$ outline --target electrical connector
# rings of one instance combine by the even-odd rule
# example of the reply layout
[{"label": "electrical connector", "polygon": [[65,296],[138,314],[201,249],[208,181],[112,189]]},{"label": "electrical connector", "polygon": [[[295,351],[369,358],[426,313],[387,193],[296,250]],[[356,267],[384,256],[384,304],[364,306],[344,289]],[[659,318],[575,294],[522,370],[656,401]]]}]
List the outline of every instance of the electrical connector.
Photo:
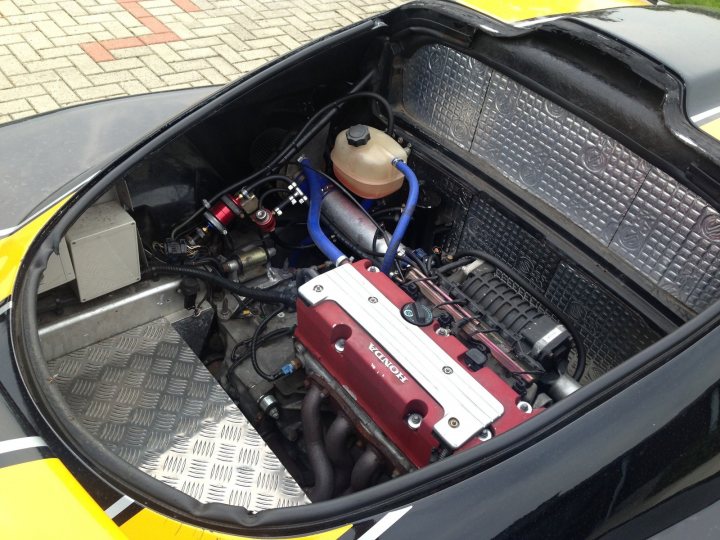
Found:
[{"label": "electrical connector", "polygon": [[164,253],[169,262],[177,262],[185,259],[188,255],[188,245],[184,239],[166,239],[164,243]]},{"label": "electrical connector", "polygon": [[284,365],[279,369],[279,373],[283,376],[286,376],[291,374],[295,372],[297,370],[296,369],[295,365],[291,362]]}]

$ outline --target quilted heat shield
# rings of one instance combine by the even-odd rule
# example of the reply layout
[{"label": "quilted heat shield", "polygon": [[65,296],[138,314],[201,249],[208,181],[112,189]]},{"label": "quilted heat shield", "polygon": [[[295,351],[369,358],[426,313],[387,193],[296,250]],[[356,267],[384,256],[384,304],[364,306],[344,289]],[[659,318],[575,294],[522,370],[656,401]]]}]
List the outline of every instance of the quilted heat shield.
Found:
[{"label": "quilted heat shield", "polygon": [[598,244],[618,254],[649,283],[662,289],[692,310],[699,312],[720,297],[720,214],[702,198],[584,120],[478,60],[443,45],[435,44],[420,47],[407,62],[404,69],[402,93],[405,110],[417,122],[456,147],[469,158],[487,163],[502,173],[505,179],[546,204],[593,237]]}]

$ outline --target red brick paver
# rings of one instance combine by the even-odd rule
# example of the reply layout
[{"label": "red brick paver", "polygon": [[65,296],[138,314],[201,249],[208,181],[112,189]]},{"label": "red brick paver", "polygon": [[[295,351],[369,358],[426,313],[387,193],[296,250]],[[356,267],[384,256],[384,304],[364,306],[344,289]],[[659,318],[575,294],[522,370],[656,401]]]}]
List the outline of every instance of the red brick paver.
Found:
[{"label": "red brick paver", "polygon": [[400,4],[404,0],[299,0],[295,1],[225,0],[0,0],[0,123],[82,102],[153,91],[225,83],[310,40]]},{"label": "red brick paver", "polygon": [[[118,0],[119,4],[137,19],[141,23],[153,33],[145,36],[104,40],[81,44],[84,51],[97,63],[111,60],[115,58],[109,51],[159,43],[167,43],[182,40],[179,36],[173,32],[157,18],[152,15],[143,8],[137,0]],[[179,8],[188,13],[200,11],[199,7],[190,0],[172,0]]]}]

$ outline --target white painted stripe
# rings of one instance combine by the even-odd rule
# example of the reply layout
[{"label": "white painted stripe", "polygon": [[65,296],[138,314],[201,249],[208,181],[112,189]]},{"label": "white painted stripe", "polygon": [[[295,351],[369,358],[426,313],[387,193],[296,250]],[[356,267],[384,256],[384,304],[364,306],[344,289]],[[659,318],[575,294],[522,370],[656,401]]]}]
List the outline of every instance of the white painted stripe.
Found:
[{"label": "white painted stripe", "polygon": [[499,33],[499,30],[493,28],[485,25],[480,24],[479,27],[489,33],[495,34]]},{"label": "white painted stripe", "polygon": [[38,436],[32,436],[20,438],[12,439],[0,442],[0,454],[21,450],[46,446],[45,440]]},{"label": "white painted stripe", "polygon": [[133,499],[127,496],[123,496],[109,507],[105,511],[106,515],[112,519],[114,518],[126,509],[135,502]]},{"label": "white painted stripe", "polygon": [[379,536],[385,532],[404,516],[408,512],[412,509],[412,504],[411,506],[390,512],[382,518],[357,540],[376,540]]},{"label": "white painted stripe", "polygon": [[100,171],[96,171],[88,177],[76,185],[71,189],[63,193],[41,208],[27,217],[20,223],[12,227],[4,229],[0,229],[0,239],[1,239],[14,233],[26,225],[56,204],[63,200],[66,197],[77,191],[97,176]]},{"label": "white painted stripe", "polygon": [[548,22],[550,22],[562,19],[566,17],[564,14],[559,16],[550,16],[540,17],[523,21],[512,23],[514,27],[522,28],[526,28],[542,24]]},{"label": "white painted stripe", "polygon": [[698,114],[691,117],[691,121],[696,124],[706,119],[716,115],[720,114],[720,106],[714,108]]},{"label": "white painted stripe", "polygon": [[0,306],[0,315],[4,314],[6,312],[10,309],[12,305],[12,301],[9,301],[4,304]]}]

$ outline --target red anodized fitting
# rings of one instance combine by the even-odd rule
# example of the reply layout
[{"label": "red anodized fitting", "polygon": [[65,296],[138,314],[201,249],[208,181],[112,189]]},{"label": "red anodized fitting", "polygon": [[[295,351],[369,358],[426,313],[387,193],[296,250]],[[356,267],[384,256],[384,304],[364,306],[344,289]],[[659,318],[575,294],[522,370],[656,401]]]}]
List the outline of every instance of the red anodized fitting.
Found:
[{"label": "red anodized fitting", "polygon": [[274,231],[276,226],[276,218],[275,213],[271,210],[260,208],[253,214],[251,218],[261,231],[265,233],[269,233]]},{"label": "red anodized fitting", "polygon": [[236,216],[242,216],[242,210],[240,206],[242,197],[238,195],[229,194],[225,195],[205,212],[204,215],[210,225],[223,234],[227,234],[227,226],[234,220]]}]

